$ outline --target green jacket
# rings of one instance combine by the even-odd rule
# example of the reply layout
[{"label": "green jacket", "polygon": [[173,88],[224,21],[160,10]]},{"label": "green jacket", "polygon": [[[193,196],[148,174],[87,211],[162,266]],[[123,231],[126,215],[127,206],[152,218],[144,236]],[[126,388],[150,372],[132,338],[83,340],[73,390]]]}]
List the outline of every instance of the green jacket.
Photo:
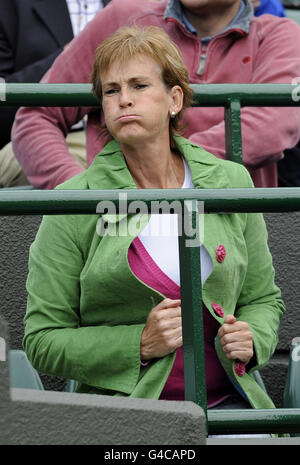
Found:
[{"label": "green jacket", "polygon": [[[140,366],[140,339],[149,311],[165,297],[141,282],[130,270],[127,259],[128,249],[134,237],[127,235],[99,236],[99,214],[91,215],[65,215],[45,216],[30,251],[28,283],[28,305],[25,320],[24,348],[32,364],[38,371],[77,380],[79,392],[139,397],[158,399],[174,362],[175,353],[153,361],[146,367]],[[203,302],[221,325],[227,313],[234,313],[237,318],[248,322],[254,336],[255,364],[249,372],[264,366],[272,355],[277,343],[277,332],[284,307],[279,289],[274,283],[274,272],[267,244],[266,228],[261,214],[205,214],[204,244],[213,261],[213,271],[203,285]],[[178,135],[175,139],[179,149],[189,164],[195,188],[231,188],[254,187],[246,169],[237,164],[219,159]],[[135,184],[129,172],[119,145],[116,141],[112,141],[103,150],[86,171],[59,186],[60,189],[136,189]],[[225,356],[216,337],[216,350],[223,366],[233,382],[240,386],[254,408],[274,408],[270,399],[248,373],[239,378],[233,369],[234,363]],[[118,229],[123,221],[136,221],[135,215],[121,219],[118,215],[103,215],[106,221]],[[216,258],[216,249],[221,243],[227,251],[225,260],[219,264]],[[224,318],[216,315],[212,307],[213,302],[220,304],[225,312]],[[137,235],[148,221],[148,215],[142,215]]]}]

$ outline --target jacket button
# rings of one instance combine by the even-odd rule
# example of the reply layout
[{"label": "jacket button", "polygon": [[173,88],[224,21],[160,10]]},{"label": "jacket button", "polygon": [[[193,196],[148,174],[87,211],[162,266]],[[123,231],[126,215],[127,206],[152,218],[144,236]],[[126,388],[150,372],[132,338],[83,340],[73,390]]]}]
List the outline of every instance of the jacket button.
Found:
[{"label": "jacket button", "polygon": [[237,376],[242,377],[245,373],[246,370],[245,363],[238,361],[236,361],[234,366],[235,374],[236,372]]},{"label": "jacket button", "polygon": [[226,256],[226,250],[224,246],[223,245],[219,245],[216,250],[216,258],[219,263],[222,263],[224,260]]},{"label": "jacket button", "polygon": [[222,317],[224,316],[224,312],[222,306],[214,302],[211,304],[213,309],[218,316]]}]

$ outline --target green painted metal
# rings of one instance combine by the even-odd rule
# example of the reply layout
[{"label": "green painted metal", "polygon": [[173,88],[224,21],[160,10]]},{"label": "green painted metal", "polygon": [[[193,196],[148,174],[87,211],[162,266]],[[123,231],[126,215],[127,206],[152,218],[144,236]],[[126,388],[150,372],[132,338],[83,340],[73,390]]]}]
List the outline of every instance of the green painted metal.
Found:
[{"label": "green painted metal", "polygon": [[[267,212],[300,211],[300,188],[261,188],[248,189],[183,189],[169,189],[165,190],[153,189],[122,190],[122,195],[127,195],[127,203],[136,200],[143,201],[151,212],[151,202],[178,201],[194,200],[204,202],[204,213]],[[66,214],[95,214],[98,202],[105,200],[109,200],[114,203],[117,212],[119,207],[119,191],[109,190],[88,190],[84,191],[76,190],[26,190],[0,189],[0,215],[6,216],[15,215]],[[125,205],[125,201],[122,197],[122,205]]]},{"label": "green painted metal", "polygon": [[181,293],[182,305],[182,328],[184,345],[183,346],[184,371],[185,389],[185,400],[193,401],[202,407],[206,414],[207,408],[205,368],[202,300],[201,277],[200,248],[200,230],[199,225],[198,202],[194,200],[185,203],[183,215],[181,215],[181,224],[179,238],[180,266]]},{"label": "green painted metal", "polygon": [[269,409],[221,410],[208,410],[208,434],[226,434],[269,433],[300,433],[300,408],[295,409]]},{"label": "green painted metal", "polygon": [[[300,87],[296,82],[295,85],[289,84],[203,84],[190,84],[195,93],[193,106],[222,106],[225,110],[224,118],[225,122],[226,146],[226,158],[242,164],[242,143],[240,110],[242,106],[299,106],[298,88]],[[36,84],[26,83],[8,83],[1,86],[0,106],[13,106],[17,105],[28,106],[84,106],[91,107],[96,106],[100,107],[100,103],[93,94],[91,84],[52,84],[40,83]]]},{"label": "green painted metal", "polygon": [[191,84],[191,87],[194,91],[194,106],[209,107],[228,107],[233,99],[240,102],[241,107],[248,106],[260,107],[261,106],[271,107],[290,106],[299,106],[299,95],[300,91],[299,84],[299,80],[294,84]]},{"label": "green painted metal", "polygon": [[[225,107],[229,106],[231,100],[236,100],[240,101],[241,106],[299,106],[299,102],[297,98],[299,85],[287,84],[190,84],[195,93],[194,98],[194,106],[202,106]],[[17,106],[21,105],[26,106],[99,106],[99,103],[93,94],[91,84],[55,84],[5,83],[5,99],[0,100],[0,106]]]},{"label": "green painted metal", "polygon": [[41,106],[64,106],[68,107],[75,106],[101,106],[93,94],[91,84],[46,84],[41,83],[37,84],[26,83],[22,84],[16,83],[7,83],[5,86],[5,100],[0,101],[0,106],[26,106],[30,107]]},{"label": "green painted metal", "polygon": [[229,107],[225,107],[225,116],[224,114],[225,125],[226,154],[227,159],[241,164],[243,163],[242,152],[242,143],[241,122],[241,118],[240,109],[241,111],[240,101],[235,99],[231,99]]}]

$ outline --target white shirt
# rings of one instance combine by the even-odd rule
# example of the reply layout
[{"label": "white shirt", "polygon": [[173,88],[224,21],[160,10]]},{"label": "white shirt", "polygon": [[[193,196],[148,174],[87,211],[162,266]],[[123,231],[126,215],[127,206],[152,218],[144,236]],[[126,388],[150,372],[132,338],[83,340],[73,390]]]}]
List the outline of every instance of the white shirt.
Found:
[{"label": "white shirt", "polygon": [[[74,37],[76,37],[84,28],[88,22],[92,20],[98,11],[103,8],[102,0],[66,0],[69,12],[73,30]],[[84,129],[84,121],[80,121],[72,126],[72,130]]]},{"label": "white shirt", "polygon": [[103,8],[102,0],[67,0],[67,3],[72,24],[74,37],[75,37],[81,32],[88,22],[92,20],[97,12]]},{"label": "white shirt", "polygon": [[[149,254],[162,271],[171,279],[180,286],[179,252],[178,235],[178,214],[152,214],[149,222],[138,236]],[[202,285],[211,272],[213,267],[213,262],[208,252],[202,244],[200,250],[201,274]],[[190,168],[183,158],[185,170],[185,179],[182,188],[194,188]]]}]

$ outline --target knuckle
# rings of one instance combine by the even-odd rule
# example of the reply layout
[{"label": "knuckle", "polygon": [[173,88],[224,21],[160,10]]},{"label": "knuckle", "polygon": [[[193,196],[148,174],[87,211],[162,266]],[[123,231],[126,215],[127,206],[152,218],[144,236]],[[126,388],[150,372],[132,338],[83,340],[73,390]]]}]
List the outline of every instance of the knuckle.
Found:
[{"label": "knuckle", "polygon": [[226,344],[230,342],[230,336],[228,334],[224,334],[222,338],[224,344]]},{"label": "knuckle", "polygon": [[157,330],[164,335],[166,331],[167,328],[166,327],[165,321],[161,319],[160,318],[157,322]]},{"label": "knuckle", "polygon": [[229,348],[228,344],[224,344],[223,349],[225,353],[231,352],[230,351],[230,346]]},{"label": "knuckle", "polygon": [[166,340],[166,344],[165,344],[168,351],[170,352],[174,351],[176,347],[175,347],[174,343],[170,340],[168,340],[170,339]]}]

